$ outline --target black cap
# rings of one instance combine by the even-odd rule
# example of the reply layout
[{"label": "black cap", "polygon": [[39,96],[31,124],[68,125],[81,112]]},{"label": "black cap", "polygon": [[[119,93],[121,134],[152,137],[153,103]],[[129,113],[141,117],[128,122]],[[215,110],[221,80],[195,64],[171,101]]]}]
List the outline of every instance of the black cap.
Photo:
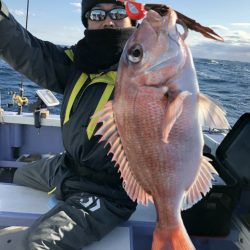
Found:
[{"label": "black cap", "polygon": [[90,10],[95,6],[98,4],[107,3],[113,3],[119,5],[123,5],[123,3],[115,0],[82,0],[82,12],[81,17],[83,25],[87,28],[87,19],[85,17],[86,13]]}]

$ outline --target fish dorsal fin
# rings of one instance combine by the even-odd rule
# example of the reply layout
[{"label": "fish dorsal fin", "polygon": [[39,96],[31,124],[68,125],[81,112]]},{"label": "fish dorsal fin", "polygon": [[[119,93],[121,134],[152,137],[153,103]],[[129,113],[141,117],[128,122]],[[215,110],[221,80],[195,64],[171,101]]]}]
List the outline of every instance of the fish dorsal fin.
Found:
[{"label": "fish dorsal fin", "polygon": [[180,115],[182,113],[183,107],[183,102],[187,96],[191,95],[191,93],[187,91],[182,91],[175,96],[172,101],[171,100],[167,106],[167,108],[163,123],[163,129],[162,138],[163,142],[168,143],[168,137],[171,130],[177,119]]},{"label": "fish dorsal fin", "polygon": [[141,185],[139,184],[130,168],[122,143],[121,139],[116,126],[112,105],[112,101],[109,101],[100,112],[97,113],[93,118],[98,120],[98,122],[102,122],[103,124],[95,134],[96,135],[102,135],[100,141],[107,141],[106,145],[110,144],[111,147],[109,153],[112,153],[113,155],[112,161],[116,162],[115,166],[118,166],[118,171],[120,172],[123,179],[123,186],[128,195],[132,200],[142,204],[147,205],[149,201],[153,202],[152,196],[145,192]]},{"label": "fish dorsal fin", "polygon": [[212,186],[212,180],[214,180],[213,174],[214,174],[218,175],[217,171],[214,168],[209,162],[210,159],[204,156],[202,156],[201,161],[201,165],[196,177],[193,183],[190,187],[186,192],[184,196],[182,206],[182,210],[185,210],[191,207],[205,196],[209,191]]},{"label": "fish dorsal fin", "polygon": [[207,96],[201,93],[200,92],[198,96],[199,110],[199,119],[202,125],[205,126],[212,128],[227,129],[231,128],[226,118],[226,113],[224,109],[218,104]]}]

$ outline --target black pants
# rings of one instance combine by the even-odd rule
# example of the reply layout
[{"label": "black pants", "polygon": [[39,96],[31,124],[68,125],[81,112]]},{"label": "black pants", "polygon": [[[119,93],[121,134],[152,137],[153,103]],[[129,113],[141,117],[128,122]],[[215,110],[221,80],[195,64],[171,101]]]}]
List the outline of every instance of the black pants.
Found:
[{"label": "black pants", "polygon": [[[54,250],[78,250],[87,245],[95,241],[99,240],[103,237],[118,225],[127,220],[133,212],[135,207],[128,206],[119,204],[104,197],[86,193],[82,190],[69,196],[63,201],[59,201],[56,206],[36,220],[31,227],[27,230],[22,247],[20,246],[17,250],[43,250],[47,249]],[[29,164],[17,170],[14,177],[14,183],[27,186],[48,192],[55,187],[57,182],[59,182],[61,177],[68,171],[62,163],[63,155]]]}]

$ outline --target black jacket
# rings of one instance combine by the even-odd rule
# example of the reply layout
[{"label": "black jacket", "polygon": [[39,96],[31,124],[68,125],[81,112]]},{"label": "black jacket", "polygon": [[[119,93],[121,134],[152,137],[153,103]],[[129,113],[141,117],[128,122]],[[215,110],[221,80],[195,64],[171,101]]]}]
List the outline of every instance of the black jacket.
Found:
[{"label": "black jacket", "polygon": [[[107,156],[108,148],[104,148],[104,143],[98,143],[99,138],[93,135],[89,139],[86,130],[92,116],[108,84],[101,81],[94,84],[88,85],[89,81],[88,79],[75,97],[67,119],[65,122],[65,115],[69,105],[69,100],[76,83],[83,72],[76,68],[73,58],[70,58],[66,53],[67,49],[39,39],[35,37],[18,24],[11,14],[5,12],[5,15],[0,14],[0,54],[4,59],[8,63],[15,69],[23,74],[38,85],[64,95],[60,116],[61,118],[63,143],[66,150],[65,163],[69,169],[69,174],[66,178],[72,178],[80,182],[81,189],[86,192],[103,195],[120,201],[123,203],[130,203],[131,201],[122,187],[122,182],[113,162],[111,162],[111,156]],[[75,47],[73,46],[70,51],[74,52]],[[7,13],[8,18],[4,17]],[[112,99],[112,95],[108,99]]]}]

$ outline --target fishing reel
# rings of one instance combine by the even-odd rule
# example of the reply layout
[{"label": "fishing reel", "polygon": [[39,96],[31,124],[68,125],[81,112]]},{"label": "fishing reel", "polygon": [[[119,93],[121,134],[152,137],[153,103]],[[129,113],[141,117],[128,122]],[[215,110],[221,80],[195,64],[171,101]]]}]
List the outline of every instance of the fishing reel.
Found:
[{"label": "fishing reel", "polygon": [[18,95],[14,92],[12,96],[13,103],[15,103],[20,107],[27,105],[28,105],[29,102],[27,97],[22,96]]},{"label": "fishing reel", "polygon": [[21,108],[26,105],[28,105],[29,101],[27,97],[21,95],[17,95],[16,92],[11,91],[7,93],[10,95],[11,95],[12,102],[7,104],[8,107],[12,107],[16,104],[19,108]]}]

